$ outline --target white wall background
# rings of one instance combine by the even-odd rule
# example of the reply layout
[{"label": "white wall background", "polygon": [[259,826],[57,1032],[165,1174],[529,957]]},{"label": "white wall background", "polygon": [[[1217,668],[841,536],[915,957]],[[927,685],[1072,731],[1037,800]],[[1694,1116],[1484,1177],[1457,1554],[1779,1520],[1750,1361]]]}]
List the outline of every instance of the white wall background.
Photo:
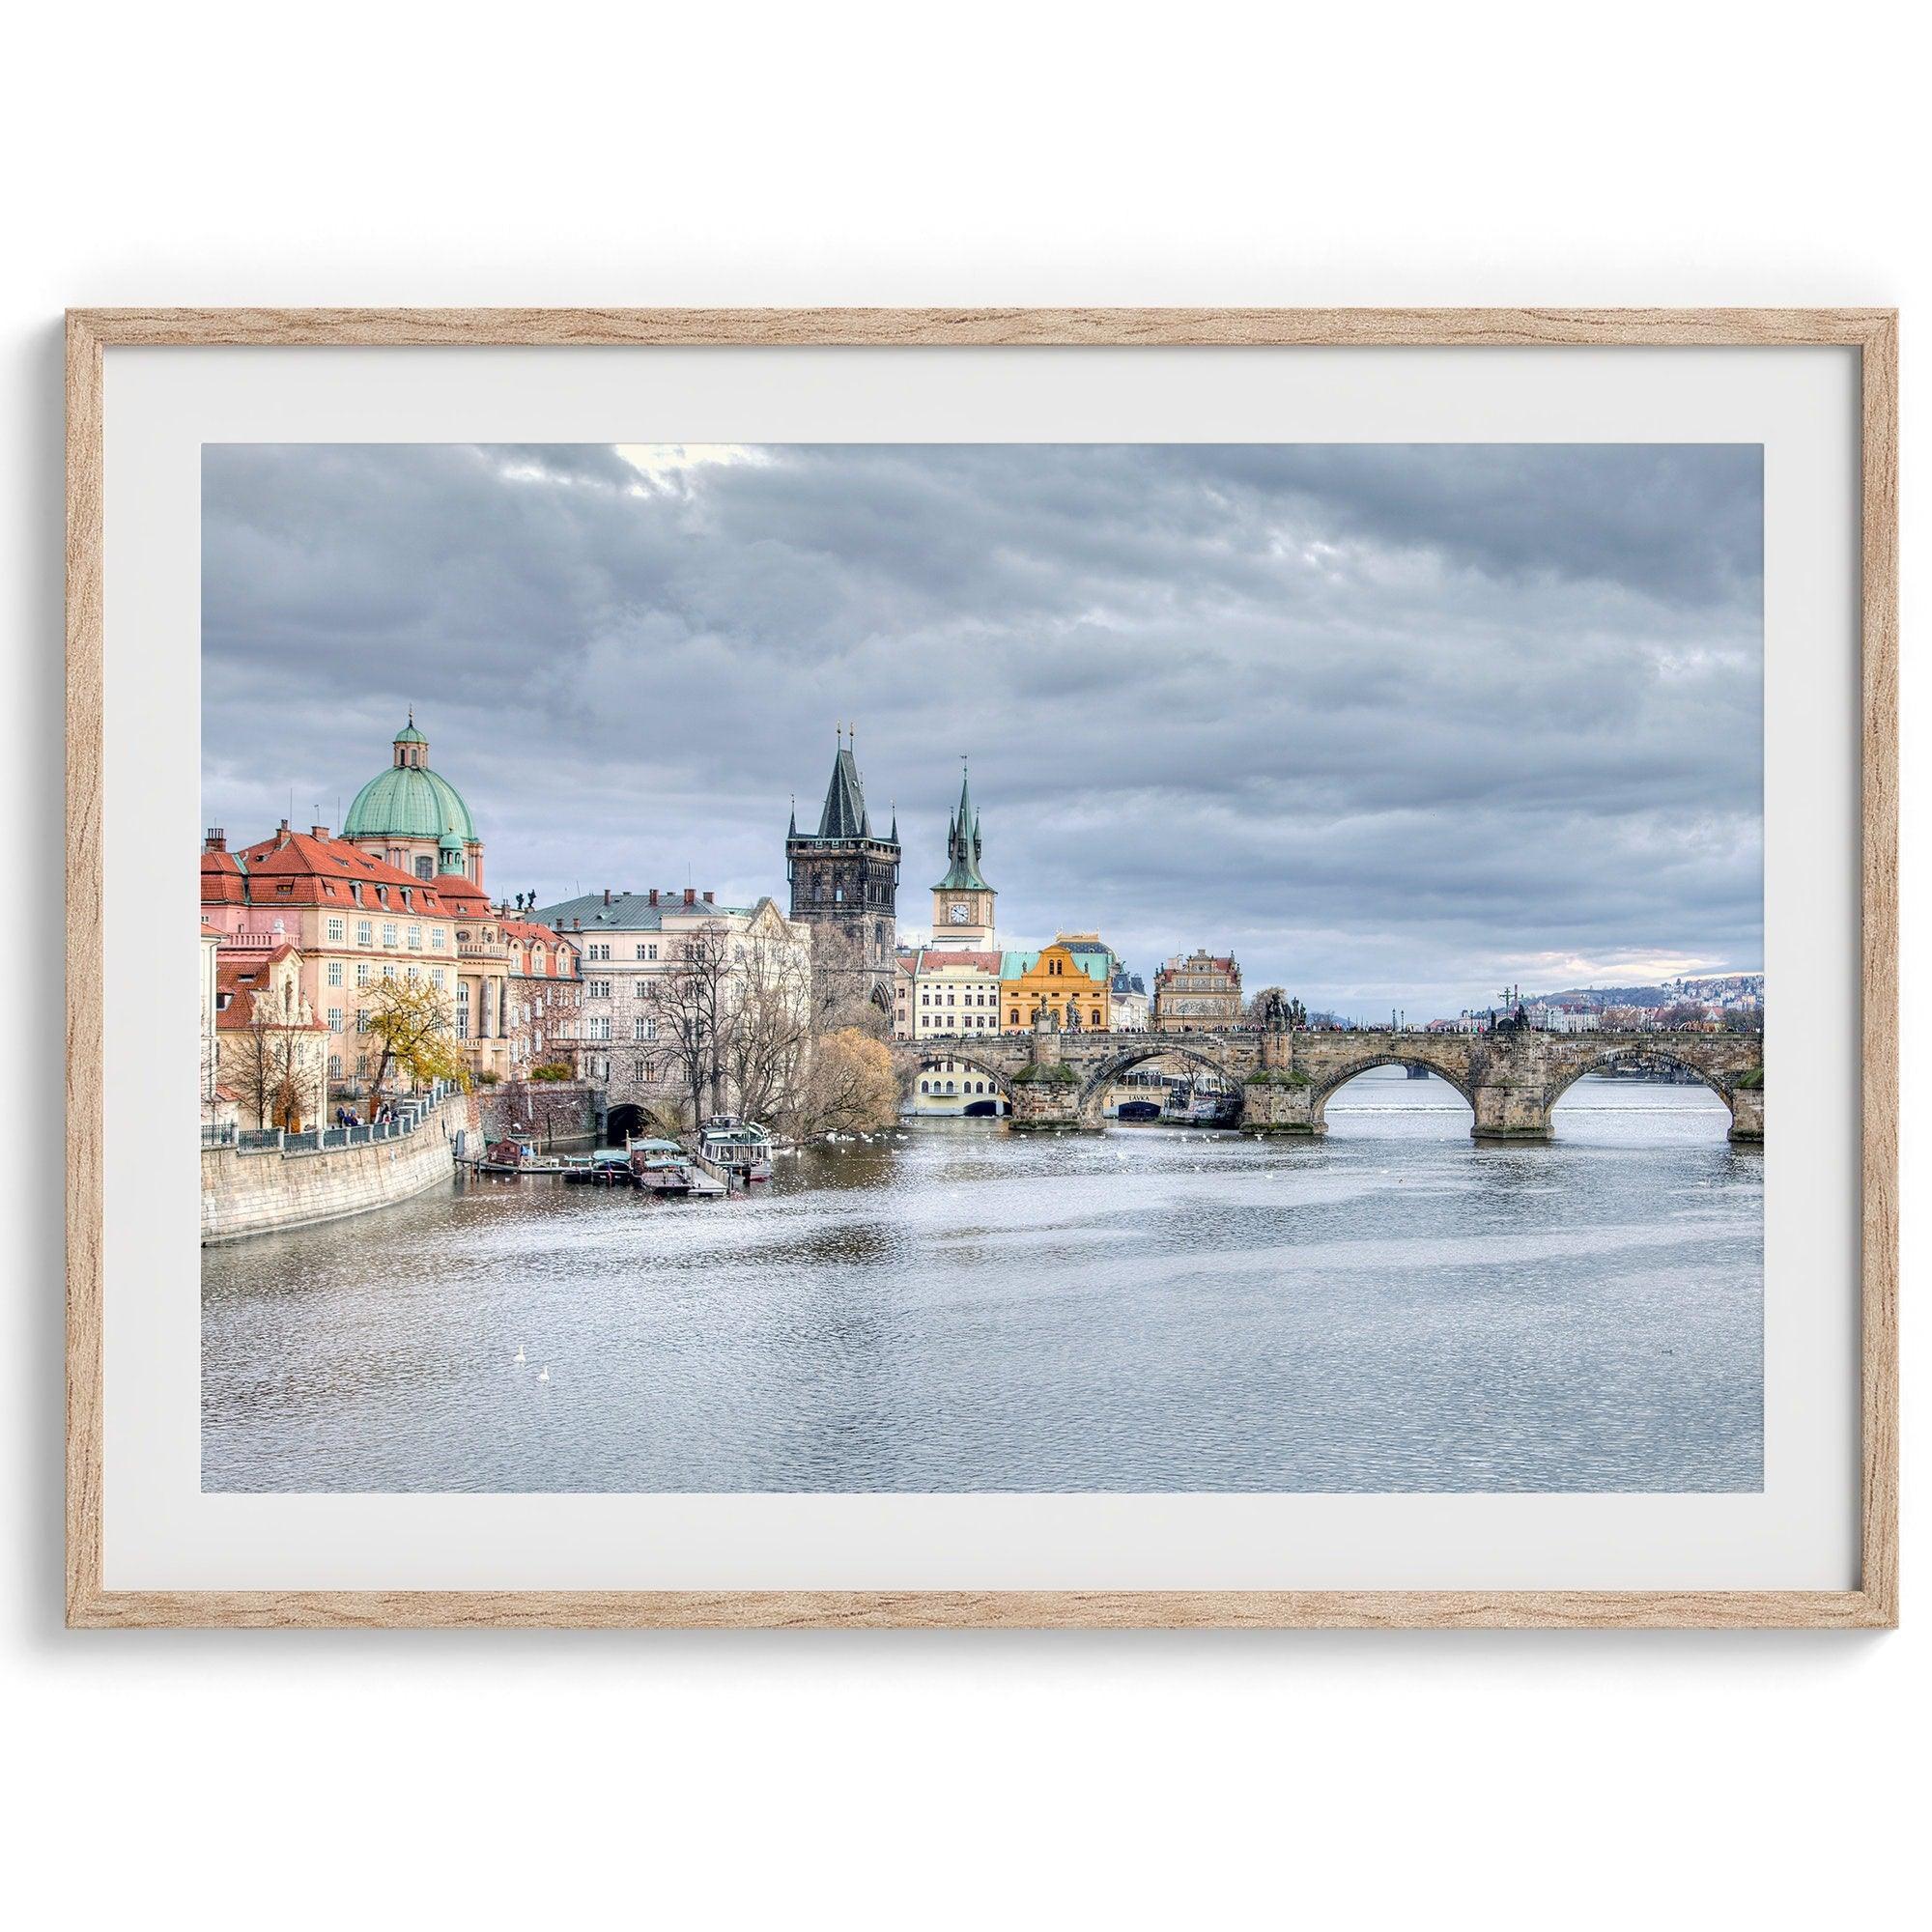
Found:
[{"label": "white wall background", "polygon": [[[663,302],[1895,303],[1907,308],[1906,437],[1915,448],[1918,311],[1927,295],[1917,68],[1892,7],[1342,8],[1106,5],[854,6],[412,6],[32,9],[10,31],[0,534],[10,754],[0,765],[16,880],[1,988],[20,1051],[1,1179],[22,1231],[0,1339],[8,1573],[0,1639],[14,1899],[91,1924],[178,1916],[210,1924],[569,1923],[619,1915],[669,1923],[1220,1923],[1251,1919],[1596,1924],[1881,1915],[1923,1823],[1904,1800],[1927,1713],[1923,1635],[1045,1635],[68,1634],[60,1628],[59,761],[62,306],[98,303]],[[1907,1559],[1925,1530],[1920,1439],[1907,1429]],[[1924,920],[1917,848],[1908,846],[1908,975]],[[1907,1094],[1926,1089],[1923,1028],[1907,1033]],[[1907,1299],[1924,1275],[1918,1219],[1907,1223]],[[1907,497],[1908,587],[1924,526]],[[1924,1135],[1910,1122],[1907,1196]]]}]

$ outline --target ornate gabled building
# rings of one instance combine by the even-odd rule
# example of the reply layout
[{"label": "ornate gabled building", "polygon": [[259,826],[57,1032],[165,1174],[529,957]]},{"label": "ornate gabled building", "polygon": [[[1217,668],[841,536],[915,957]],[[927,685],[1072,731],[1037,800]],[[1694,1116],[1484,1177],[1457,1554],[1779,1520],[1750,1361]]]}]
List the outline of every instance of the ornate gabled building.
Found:
[{"label": "ornate gabled building", "polygon": [[842,729],[816,834],[800,833],[794,810],[785,839],[791,917],[810,931],[815,1023],[819,1028],[868,1023],[884,1031],[893,1020],[896,936],[895,906],[900,849],[895,813],[891,831],[881,838],[871,827],[856,760]]},{"label": "ornate gabled building", "polygon": [[995,949],[995,893],[980,872],[982,847],[979,816],[971,801],[969,776],[963,769],[959,807],[949,822],[948,848],[949,867],[946,875],[933,888],[933,949],[959,948],[985,952]]},{"label": "ornate gabled building", "polygon": [[1214,955],[1198,949],[1192,955],[1171,957],[1155,973],[1151,1007],[1151,1029],[1162,1032],[1199,1032],[1239,1027],[1243,1014],[1240,968],[1233,955]]}]

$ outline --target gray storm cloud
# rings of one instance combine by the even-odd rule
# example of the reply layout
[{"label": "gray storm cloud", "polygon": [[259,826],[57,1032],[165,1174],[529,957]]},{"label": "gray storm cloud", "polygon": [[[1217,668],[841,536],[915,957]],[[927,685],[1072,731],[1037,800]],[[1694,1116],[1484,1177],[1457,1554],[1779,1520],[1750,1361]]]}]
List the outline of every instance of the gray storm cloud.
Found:
[{"label": "gray storm cloud", "polygon": [[732,899],[783,891],[782,838],[791,793],[814,819],[839,721],[851,721],[873,812],[897,811],[906,851],[901,923],[922,922],[967,753],[1005,938],[1018,945],[1095,926],[1140,970],[1195,944],[1236,951],[1248,978],[1367,1017],[1403,1004],[1413,1018],[1491,999],[1506,980],[1540,987],[1761,965],[1761,462],[1756,446],[774,446],[740,452],[440,445],[209,446],[204,455],[203,803],[208,821],[253,838],[292,809],[335,823],[412,702],[440,769],[467,794],[488,846],[489,883],[501,893],[697,883]]}]

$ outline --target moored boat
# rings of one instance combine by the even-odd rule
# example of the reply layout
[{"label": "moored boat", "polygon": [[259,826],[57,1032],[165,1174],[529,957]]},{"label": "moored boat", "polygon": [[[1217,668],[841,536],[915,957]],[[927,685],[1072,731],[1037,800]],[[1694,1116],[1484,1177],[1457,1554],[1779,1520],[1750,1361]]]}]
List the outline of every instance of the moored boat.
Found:
[{"label": "moored boat", "polygon": [[675,1141],[647,1137],[629,1140],[626,1151],[627,1163],[637,1184],[646,1192],[666,1196],[685,1196],[693,1191],[693,1164],[690,1155]]},{"label": "moored boat", "polygon": [[770,1133],[762,1125],[726,1113],[706,1119],[699,1132],[699,1154],[726,1172],[740,1184],[770,1180],[772,1173]]}]

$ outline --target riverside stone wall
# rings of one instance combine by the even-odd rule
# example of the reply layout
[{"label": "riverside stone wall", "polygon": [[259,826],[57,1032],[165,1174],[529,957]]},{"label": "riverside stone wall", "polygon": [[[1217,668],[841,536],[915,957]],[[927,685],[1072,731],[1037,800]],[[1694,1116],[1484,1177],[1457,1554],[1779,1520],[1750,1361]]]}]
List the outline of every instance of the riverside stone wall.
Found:
[{"label": "riverside stone wall", "polygon": [[384,1141],[311,1152],[247,1151],[229,1145],[201,1150],[202,1242],[207,1245],[334,1220],[389,1206],[449,1182],[453,1176],[457,1134],[477,1125],[473,1099],[460,1094],[451,1096],[412,1133]]}]

